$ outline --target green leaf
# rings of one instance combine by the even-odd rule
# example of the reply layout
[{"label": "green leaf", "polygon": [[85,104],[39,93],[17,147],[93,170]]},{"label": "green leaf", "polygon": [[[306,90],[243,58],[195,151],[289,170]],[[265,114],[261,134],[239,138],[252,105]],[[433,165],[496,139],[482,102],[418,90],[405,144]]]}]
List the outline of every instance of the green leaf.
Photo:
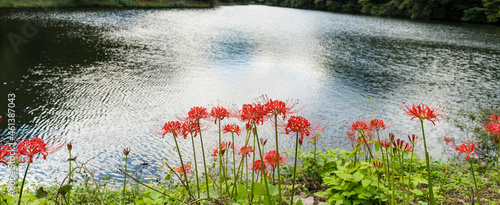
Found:
[{"label": "green leaf", "polygon": [[313,194],[316,196],[321,197],[328,195],[330,195],[326,192],[317,192]]},{"label": "green leaf", "polygon": [[277,196],[279,194],[279,190],[278,187],[269,184],[268,187],[269,185],[269,191],[271,196]]},{"label": "green leaf", "polygon": [[48,195],[48,191],[47,193],[44,189],[43,191],[43,187],[41,187],[37,190],[36,194],[36,198],[42,198]]},{"label": "green leaf", "polygon": [[362,180],[362,186],[366,188],[367,187],[371,184],[372,180],[366,179],[364,180]]},{"label": "green leaf", "polygon": [[362,175],[358,170],[353,176],[353,181],[357,182],[361,181],[364,177],[363,173]]},{"label": "green leaf", "polygon": [[338,174],[337,174],[340,178],[345,180],[348,181],[352,181],[353,179],[353,175],[350,174],[340,173]]},{"label": "green leaf", "polygon": [[262,192],[263,191],[262,184],[254,182],[253,185],[253,193],[254,197],[256,195],[260,195]]},{"label": "green leaf", "polygon": [[414,189],[410,191],[418,196],[423,196],[423,192],[421,190],[417,189]]},{"label": "green leaf", "polygon": [[243,199],[248,198],[248,192],[247,188],[243,185],[242,184],[238,184],[237,187],[237,198]]},{"label": "green leaf", "polygon": [[303,205],[303,203],[301,199],[299,199],[296,203],[296,205]]},{"label": "green leaf", "polygon": [[72,186],[68,184],[63,186],[58,190],[59,195],[60,194],[65,195],[70,192],[70,191],[72,188]]}]

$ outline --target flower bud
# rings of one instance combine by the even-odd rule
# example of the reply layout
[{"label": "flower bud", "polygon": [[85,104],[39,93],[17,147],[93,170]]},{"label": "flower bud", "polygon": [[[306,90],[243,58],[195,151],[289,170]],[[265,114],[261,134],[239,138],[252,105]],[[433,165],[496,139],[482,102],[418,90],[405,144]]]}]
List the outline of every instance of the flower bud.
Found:
[{"label": "flower bud", "polygon": [[72,143],[70,142],[71,143],[67,143],[67,148],[70,153],[72,149]]},{"label": "flower bud", "polygon": [[129,152],[130,154],[130,149],[128,148],[124,148],[123,153],[125,156],[128,156]]}]

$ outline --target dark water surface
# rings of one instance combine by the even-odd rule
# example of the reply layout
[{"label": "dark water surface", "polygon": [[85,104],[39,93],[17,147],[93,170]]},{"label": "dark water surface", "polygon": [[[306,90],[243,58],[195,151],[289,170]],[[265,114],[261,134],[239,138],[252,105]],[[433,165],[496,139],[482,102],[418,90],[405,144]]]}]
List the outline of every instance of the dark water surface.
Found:
[{"label": "dark water surface", "polygon": [[[73,154],[78,156],[78,161],[96,172],[98,178],[108,174],[121,178],[116,168],[123,164],[122,148],[130,146],[132,170],[137,171],[144,162],[149,164],[139,172],[149,179],[164,172],[157,170],[165,159],[173,165],[179,165],[171,138],[163,139],[151,132],[168,120],[175,120],[174,115],[184,115],[192,106],[229,105],[233,104],[238,108],[264,93],[274,99],[298,99],[307,106],[303,113],[316,119],[323,118],[331,123],[324,131],[321,143],[329,147],[350,148],[345,138],[346,125],[359,119],[382,118],[392,127],[383,133],[394,132],[400,137],[415,133],[421,135],[419,124],[403,114],[400,106],[402,101],[443,105],[451,114],[459,109],[475,110],[478,103],[498,107],[500,103],[500,27],[459,23],[427,22],[262,6],[233,6],[198,10],[101,10],[1,11],[0,19],[0,115],[7,115],[7,93],[15,93],[16,125],[20,139],[40,137],[46,140],[61,138],[74,143]],[[37,160],[30,176],[43,181],[62,180],[67,170],[67,150],[51,154],[46,160]],[[442,120],[434,126],[430,123],[425,124],[432,156],[439,157],[443,137],[465,138],[465,133],[460,132],[449,122]],[[211,128],[203,135],[208,148],[215,147],[217,134],[215,125],[207,121]],[[181,140],[181,151],[187,155],[186,161],[192,161],[190,141]],[[282,148],[289,150],[294,142],[290,136],[281,135]],[[1,143],[8,142],[5,116],[0,128]],[[261,137],[272,138],[271,124],[263,125]],[[13,46],[9,39],[15,35],[25,40],[17,46]],[[3,165],[0,173],[6,173]]]}]

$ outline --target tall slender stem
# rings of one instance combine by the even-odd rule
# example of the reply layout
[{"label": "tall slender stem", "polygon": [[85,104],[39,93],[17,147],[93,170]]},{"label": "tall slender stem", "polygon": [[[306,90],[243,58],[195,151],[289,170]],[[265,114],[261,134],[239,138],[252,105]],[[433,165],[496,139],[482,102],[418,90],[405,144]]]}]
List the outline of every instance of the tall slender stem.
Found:
[{"label": "tall slender stem", "polygon": [[197,162],[195,149],[194,138],[193,134],[191,132],[190,136],[191,135],[193,151],[194,161],[195,166],[196,182],[197,187],[198,191],[198,197],[201,198],[200,193],[199,178],[197,166]]},{"label": "tall slender stem", "polygon": [[[243,173],[243,163],[246,161],[244,161],[248,156],[247,157],[248,148],[248,144],[250,136],[250,132],[247,132],[247,133],[244,146],[245,148],[245,152],[242,158],[238,167],[238,169],[236,177],[236,182],[239,178],[240,175],[241,176]],[[233,193],[236,193],[236,186],[233,186],[233,190],[231,192],[232,194],[230,195],[233,195]],[[240,170],[242,170],[242,171],[241,175],[240,174]]]},{"label": "tall slender stem", "polygon": [[21,202],[23,191],[25,181],[28,170],[31,163],[28,162],[28,164],[25,171],[23,179],[21,186],[21,188],[19,198],[18,205],[22,204],[21,203]]},{"label": "tall slender stem", "polygon": [[296,135],[295,158],[294,167],[293,171],[293,175],[292,190],[291,199],[290,203],[293,204],[293,200],[295,192],[295,188],[294,190],[296,179],[296,171],[298,160],[298,142],[299,134],[298,131]]},{"label": "tall slender stem", "polygon": [[421,126],[424,143],[425,154],[427,167],[428,171],[428,176],[429,194],[429,201],[430,205],[435,205],[435,201],[434,196],[432,178],[431,173],[432,171],[430,167],[430,163],[429,154],[427,150],[425,133],[424,130],[423,119],[421,119]]},{"label": "tall slender stem", "polygon": [[204,149],[202,136],[200,123],[199,120],[197,122],[199,130],[200,130],[199,135],[200,133],[200,141],[202,150],[202,154],[204,166],[205,175],[207,190],[207,197],[210,198],[210,190],[208,178],[208,174],[206,165],[205,154]]},{"label": "tall slender stem", "polygon": [[496,160],[497,174],[499,182],[500,185],[500,175],[499,160],[498,162],[500,151],[500,139],[499,140],[498,138],[500,138],[500,137],[500,136],[496,136],[497,138],[498,140],[497,147]]},{"label": "tall slender stem", "polygon": [[[253,198],[254,182],[255,172],[252,168],[252,176],[251,189],[251,196],[250,194],[251,199],[250,202],[253,202]],[[252,153],[252,159],[251,164],[252,162],[252,167],[253,169],[255,166],[255,152],[257,150],[253,150],[255,151]],[[253,140],[253,148],[255,149],[256,139],[254,135]],[[253,132],[253,127],[251,128],[252,130]]]},{"label": "tall slender stem", "polygon": [[361,134],[361,137],[363,141],[365,144],[365,145],[367,148],[369,152],[371,159],[374,159],[373,155],[371,151],[370,147],[365,138],[365,134]]},{"label": "tall slender stem", "polygon": [[412,188],[411,184],[412,170],[412,166],[414,154],[414,148],[416,143],[412,143],[411,157],[410,162],[409,176],[408,181],[409,179],[408,186],[408,199],[407,204],[409,204],[410,200],[410,189]]},{"label": "tall slender stem", "polygon": [[219,150],[218,148],[219,154],[218,152],[219,158],[219,193],[222,193],[222,171],[223,173],[222,168],[222,146],[221,135],[221,131],[220,116],[218,119],[219,138]]},{"label": "tall slender stem", "polygon": [[253,127],[255,128],[254,133],[254,134],[256,138],[259,150],[259,153],[261,161],[261,171],[262,177],[264,180],[267,192],[268,200],[269,204],[271,204],[271,197],[269,188],[267,180],[267,176],[264,163],[264,159],[263,155],[259,141],[258,133],[257,132],[257,128],[255,122],[253,122]]},{"label": "tall slender stem", "polygon": [[[234,134],[232,131],[232,138],[233,154],[233,169],[234,181],[234,185],[232,186],[236,186],[236,163],[235,156],[234,141]],[[236,194],[237,196],[237,191],[235,192]]]},{"label": "tall slender stem", "polygon": [[[278,134],[277,119],[277,115],[275,115],[275,131],[276,143],[277,163],[277,169],[278,181],[279,199],[279,204],[282,204],[282,200],[281,185],[280,167],[280,162],[279,157],[280,159],[279,144]],[[274,172],[273,175],[274,177]]]},{"label": "tall slender stem", "polygon": [[469,161],[470,164],[473,178],[476,190],[476,194],[478,198],[479,204],[481,205],[481,200],[478,187],[477,184],[477,182],[475,176],[474,169],[472,164],[472,160]]},{"label": "tall slender stem", "polygon": [[174,131],[173,134],[173,135],[176,146],[179,156],[181,163],[181,167],[184,174],[184,176],[186,183],[186,187],[189,194],[190,195],[192,196],[189,186],[189,182],[187,178],[187,174],[185,169],[183,161],[178,144],[177,140],[176,139],[177,137]]},{"label": "tall slender stem", "polygon": [[406,200],[405,199],[405,194],[406,194],[405,190],[404,173],[404,154],[403,150],[400,150],[401,155],[400,156],[400,160],[401,176],[400,178],[402,190],[402,197],[403,199],[402,198],[403,205]]},{"label": "tall slender stem", "polygon": [[[127,171],[128,157],[128,155],[124,155],[126,156],[125,165],[125,167],[124,172],[125,170],[124,177],[123,189],[122,194],[123,198],[123,202],[125,205],[125,196],[126,184],[127,174],[126,176]],[[71,181],[71,178],[70,179]]]}]

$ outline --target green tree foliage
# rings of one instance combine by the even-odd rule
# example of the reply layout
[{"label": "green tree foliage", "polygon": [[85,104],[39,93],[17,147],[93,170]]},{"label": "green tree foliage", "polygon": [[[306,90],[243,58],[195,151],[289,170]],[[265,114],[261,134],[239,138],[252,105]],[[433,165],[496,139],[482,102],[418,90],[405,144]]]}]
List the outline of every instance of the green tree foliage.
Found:
[{"label": "green tree foliage", "polygon": [[363,13],[375,15],[410,17],[416,19],[431,19],[450,20],[470,22],[481,23],[499,23],[500,15],[500,0],[267,0],[267,4],[278,6],[297,8],[314,9],[335,11],[355,13]]},{"label": "green tree foliage", "polygon": [[483,0],[483,5],[485,9],[484,9],[486,16],[487,20],[491,23],[498,22],[500,18],[500,0]]}]

